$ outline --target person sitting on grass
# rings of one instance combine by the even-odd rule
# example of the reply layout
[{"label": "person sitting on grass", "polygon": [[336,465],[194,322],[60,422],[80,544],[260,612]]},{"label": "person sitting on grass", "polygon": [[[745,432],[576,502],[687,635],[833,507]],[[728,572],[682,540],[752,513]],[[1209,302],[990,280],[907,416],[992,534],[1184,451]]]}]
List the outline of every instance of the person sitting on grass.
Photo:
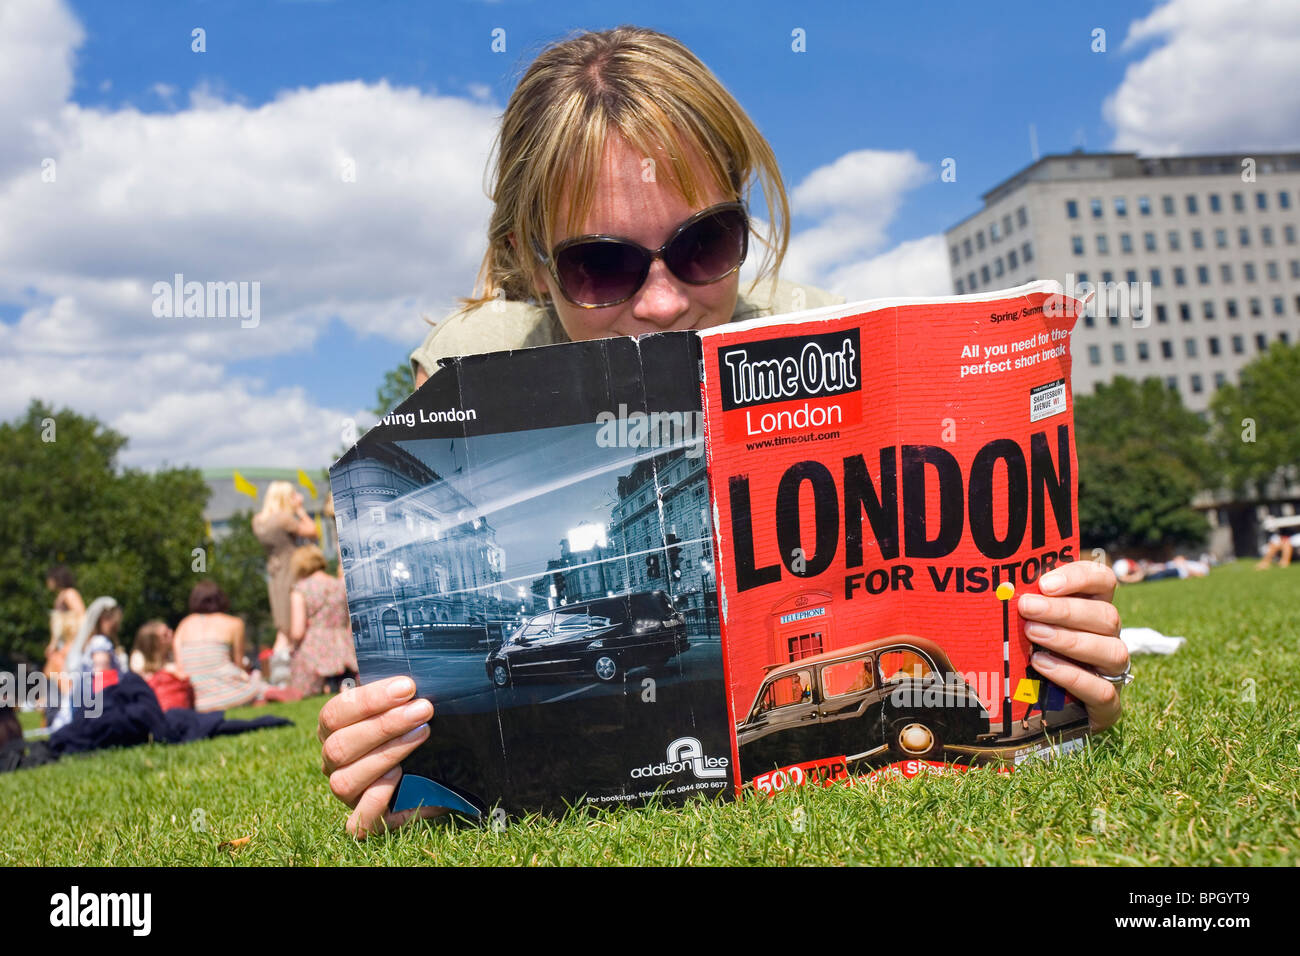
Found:
[{"label": "person sitting on grass", "polygon": [[212,712],[271,701],[296,700],[302,696],[295,691],[273,687],[264,682],[260,673],[249,674],[238,662],[243,660],[245,633],[244,620],[230,614],[228,599],[219,586],[211,580],[202,580],[194,586],[189,597],[189,613],[176,627],[173,642],[176,664],[189,677],[194,689],[195,711]]},{"label": "person sitting on grass", "polygon": [[[194,688],[189,678],[175,663],[173,653],[174,631],[161,620],[152,620],[141,626],[137,632],[132,655],[134,671],[144,678],[157,697],[160,707],[165,711],[174,708],[194,709]],[[134,663],[138,652],[138,667]]]},{"label": "person sitting on grass", "polygon": [[323,694],[328,684],[338,687],[343,679],[356,677],[357,665],[343,580],[326,572],[326,561],[320,548],[315,545],[306,545],[296,549],[291,558],[291,566],[296,582],[292,588],[289,639],[293,646],[289,686],[304,696]]},{"label": "person sitting on grass", "polygon": [[1292,534],[1278,533],[1272,534],[1268,542],[1264,555],[1256,566],[1257,570],[1269,568],[1276,559],[1279,567],[1288,567],[1291,563],[1294,550],[1300,547],[1300,532]]},{"label": "person sitting on grass", "polygon": [[[624,335],[715,327],[728,322],[843,302],[821,290],[777,279],[789,234],[788,201],[772,149],[749,117],[705,65],[677,40],[649,29],[624,27],[567,39],[544,50],[524,73],[505,110],[497,143],[493,209],[476,297],[433,329],[411,357],[417,388],[444,357]],[[328,701],[317,719],[324,771],[333,793],[351,809],[346,828],[356,836],[447,811],[434,807],[390,813],[386,810],[401,777],[400,761],[427,740],[434,705],[427,699],[412,700],[416,683],[403,675],[352,689]],[[1041,578],[1042,595],[1025,595],[1017,604],[1029,638],[1040,647],[1031,659],[1036,669],[1086,705],[1095,731],[1114,725],[1120,714],[1117,682],[1129,664],[1112,598],[1116,580],[1109,567],[1076,561]],[[754,233],[767,252],[757,278],[741,293],[739,275],[753,225],[745,200],[758,180],[768,206],[765,235]],[[610,236],[619,238],[618,255],[610,255]]]}]

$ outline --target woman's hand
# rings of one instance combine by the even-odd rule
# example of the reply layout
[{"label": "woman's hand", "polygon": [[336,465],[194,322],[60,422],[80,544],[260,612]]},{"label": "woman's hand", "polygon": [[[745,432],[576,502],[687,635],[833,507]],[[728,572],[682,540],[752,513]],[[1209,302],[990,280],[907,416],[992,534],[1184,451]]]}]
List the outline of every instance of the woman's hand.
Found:
[{"label": "woman's hand", "polygon": [[1099,674],[1118,676],[1129,666],[1127,646],[1119,639],[1120,615],[1112,603],[1117,579],[1110,568],[1092,561],[1077,561],[1058,567],[1038,580],[1042,595],[1026,594],[1018,600],[1018,613],[1026,622],[1026,635],[1037,647],[1030,660],[1035,670],[1086,705],[1092,731],[1107,729],[1120,718],[1121,705],[1118,686],[1100,678]]},{"label": "woman's hand", "polygon": [[446,808],[423,807],[392,813],[386,810],[401,778],[400,762],[428,738],[433,706],[426,698],[411,700],[417,687],[410,677],[401,676],[349,688],[330,700],[321,710],[318,721],[318,737],[322,742],[322,770],[329,778],[332,793],[354,810],[347,820],[347,830],[360,839],[372,832],[399,827],[417,815],[429,817],[445,814]]}]

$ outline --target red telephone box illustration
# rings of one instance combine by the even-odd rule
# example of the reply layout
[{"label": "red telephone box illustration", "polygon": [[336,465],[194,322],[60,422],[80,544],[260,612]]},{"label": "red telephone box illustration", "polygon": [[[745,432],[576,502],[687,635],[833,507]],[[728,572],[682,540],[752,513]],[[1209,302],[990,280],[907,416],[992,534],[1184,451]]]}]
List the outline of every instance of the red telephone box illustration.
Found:
[{"label": "red telephone box illustration", "polygon": [[833,628],[832,594],[828,591],[809,589],[787,597],[773,607],[769,617],[769,628],[772,635],[770,665],[781,665],[830,650],[836,646]]}]

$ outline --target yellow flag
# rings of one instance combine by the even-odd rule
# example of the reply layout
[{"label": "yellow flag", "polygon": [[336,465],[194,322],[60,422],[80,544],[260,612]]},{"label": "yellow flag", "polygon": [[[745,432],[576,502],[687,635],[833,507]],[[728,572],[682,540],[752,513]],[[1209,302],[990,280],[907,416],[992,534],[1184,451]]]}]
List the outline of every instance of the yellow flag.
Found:
[{"label": "yellow flag", "polygon": [[312,499],[317,499],[317,492],[314,484],[311,479],[303,469],[298,469],[298,481],[300,485],[308,490]]},{"label": "yellow flag", "polygon": [[1022,678],[1019,682],[1015,693],[1013,699],[1019,702],[1032,703],[1037,703],[1039,696],[1040,681]]},{"label": "yellow flag", "polygon": [[256,486],[243,477],[238,471],[233,471],[233,482],[236,491],[246,495],[256,500],[258,493]]}]

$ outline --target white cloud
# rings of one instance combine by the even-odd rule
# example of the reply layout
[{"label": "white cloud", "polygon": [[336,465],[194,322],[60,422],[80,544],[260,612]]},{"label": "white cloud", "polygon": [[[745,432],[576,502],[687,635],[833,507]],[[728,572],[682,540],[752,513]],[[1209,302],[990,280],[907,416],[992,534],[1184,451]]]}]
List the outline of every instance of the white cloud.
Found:
[{"label": "white cloud", "polygon": [[1114,148],[1152,155],[1263,149],[1293,149],[1300,146],[1300,6],[1293,0],[1237,0],[1171,0],[1131,25],[1123,48],[1130,51],[1154,42],[1154,48],[1127,69],[1123,82],[1103,105],[1104,116],[1115,128]]},{"label": "white cloud", "polygon": [[815,223],[793,235],[782,272],[788,278],[826,288],[852,299],[909,294],[945,294],[950,291],[942,236],[912,241],[885,252],[888,231],[907,192],[935,179],[938,173],[910,151],[861,150],[846,154],[809,174],[790,194],[795,214],[815,219]]},{"label": "white cloud", "polygon": [[[289,464],[321,461],[337,450],[341,410],[315,407],[300,390],[229,379],[223,365],[235,359],[301,353],[335,317],[357,331],[413,348],[428,330],[421,316],[441,317],[472,284],[481,254],[489,203],[483,192],[483,174],[498,110],[479,89],[474,101],[377,83],[343,82],[281,92],[273,101],[254,107],[204,85],[189,92],[187,107],[159,115],[131,108],[92,109],[69,102],[74,56],[84,32],[63,4],[47,0],[5,0],[0,9],[0,300],[24,304],[19,320],[0,325],[0,417],[13,417],[33,394],[95,414],[129,435],[128,463]],[[238,319],[158,319],[152,314],[152,286],[180,272],[187,281],[260,282],[261,319],[256,328],[241,328]],[[176,90],[156,83],[150,94],[170,105]],[[43,181],[41,160],[53,158],[53,181]]]}]

